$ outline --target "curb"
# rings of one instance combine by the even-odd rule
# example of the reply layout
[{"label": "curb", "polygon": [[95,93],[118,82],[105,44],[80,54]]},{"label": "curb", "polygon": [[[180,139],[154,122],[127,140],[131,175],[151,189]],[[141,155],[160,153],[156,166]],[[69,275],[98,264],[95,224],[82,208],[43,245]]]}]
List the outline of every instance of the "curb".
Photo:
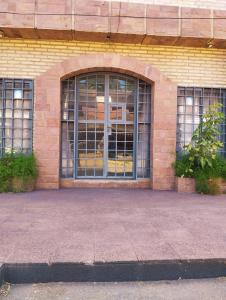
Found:
[{"label": "curb", "polygon": [[43,263],[33,263],[5,264],[0,266],[0,285],[4,281],[14,284],[27,283],[67,282],[107,282],[140,281],[178,280],[181,279],[190,279],[213,278],[226,276],[226,259],[212,259],[210,260],[188,260],[166,261],[150,261],[138,262],[134,261],[128,262],[111,262],[107,263],[101,262],[92,264],[76,263],[54,263],[50,265]]},{"label": "curb", "polygon": [[0,286],[3,284],[4,280],[4,264],[0,263]]}]

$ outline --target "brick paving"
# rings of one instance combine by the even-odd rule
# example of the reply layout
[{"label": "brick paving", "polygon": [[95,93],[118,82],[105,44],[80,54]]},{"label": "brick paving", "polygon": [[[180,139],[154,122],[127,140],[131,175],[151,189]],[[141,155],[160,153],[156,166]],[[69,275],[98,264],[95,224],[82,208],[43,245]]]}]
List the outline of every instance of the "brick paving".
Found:
[{"label": "brick paving", "polygon": [[67,190],[40,191],[24,194],[0,194],[0,261],[16,263],[27,262],[80,262],[91,263],[99,261],[130,261],[221,258],[226,258],[226,195],[216,197],[193,194],[185,194],[173,192],[157,192],[145,189],[141,190],[110,189],[65,189]]}]

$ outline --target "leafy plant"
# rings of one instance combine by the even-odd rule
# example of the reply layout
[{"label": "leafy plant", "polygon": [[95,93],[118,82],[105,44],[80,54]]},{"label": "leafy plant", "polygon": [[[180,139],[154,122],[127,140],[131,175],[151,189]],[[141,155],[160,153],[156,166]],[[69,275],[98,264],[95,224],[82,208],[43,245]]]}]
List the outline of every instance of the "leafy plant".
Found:
[{"label": "leafy plant", "polygon": [[12,177],[12,170],[13,158],[13,154],[5,154],[0,160],[0,192],[6,192],[10,190],[11,181]]},{"label": "leafy plant", "polygon": [[219,149],[223,147],[223,143],[219,139],[220,133],[220,126],[225,119],[224,113],[220,111],[223,105],[220,104],[214,104],[209,106],[200,123],[193,133],[191,143],[186,145],[185,149],[188,154],[190,163],[189,167],[189,171],[192,172],[199,167],[204,168],[207,164],[211,169],[214,159],[215,161]]},{"label": "leafy plant", "polygon": [[200,176],[196,177],[195,183],[196,191],[199,193],[206,194],[210,194],[210,189],[208,181],[208,177],[207,179],[206,176],[204,176],[198,175]]},{"label": "leafy plant", "polygon": [[220,188],[220,179],[218,178],[210,178],[208,181],[209,190],[209,194],[212,195],[219,195],[221,193]]},{"label": "leafy plant", "polygon": [[29,184],[37,178],[38,172],[35,158],[33,154],[28,155],[21,153],[13,153],[9,154],[5,154],[0,160],[0,192],[7,192],[11,191],[18,192],[25,191],[29,189]]},{"label": "leafy plant", "polygon": [[185,155],[179,155],[174,165],[176,176],[183,177],[188,177],[195,178],[196,182],[196,190],[201,193],[208,194],[219,194],[219,183],[216,179],[221,177],[226,180],[226,160],[218,154],[219,149],[223,147],[223,143],[219,140],[220,132],[220,125],[224,122],[225,118],[224,113],[221,112],[222,104],[215,104],[210,106],[206,113],[203,116],[202,120],[197,128],[193,133],[191,143],[185,147],[186,151]]},{"label": "leafy plant", "polygon": [[185,155],[178,155],[176,160],[173,166],[175,170],[175,175],[178,177],[187,177],[185,178],[193,177],[193,172],[191,172],[190,167],[190,162],[189,157],[186,153]]},{"label": "leafy plant", "polygon": [[36,162],[34,155],[32,154],[27,155],[22,153],[20,153],[14,155],[14,158],[12,166],[12,173],[13,177],[27,179],[31,178],[33,179],[37,178],[38,173],[37,169]]}]

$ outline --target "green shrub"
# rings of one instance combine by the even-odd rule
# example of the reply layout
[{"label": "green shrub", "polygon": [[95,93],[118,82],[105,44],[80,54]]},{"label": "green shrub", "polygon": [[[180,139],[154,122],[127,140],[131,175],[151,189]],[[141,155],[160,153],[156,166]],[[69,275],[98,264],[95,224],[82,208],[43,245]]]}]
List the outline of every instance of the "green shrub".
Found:
[{"label": "green shrub", "polygon": [[201,176],[202,178],[204,177],[208,179],[211,178],[225,178],[226,160],[226,159],[219,155],[218,154],[214,160],[212,160],[211,168],[209,165],[205,165],[205,166],[203,169],[201,166],[197,166],[193,173],[193,177],[196,178],[197,178]]},{"label": "green shrub", "polygon": [[225,121],[225,117],[222,111],[222,104],[214,104],[209,106],[209,108],[204,114],[200,123],[193,133],[191,143],[185,146],[186,154],[181,157],[178,157],[174,165],[176,176],[181,177],[188,177],[195,178],[196,184],[196,191],[200,193],[209,194],[216,194],[220,193],[219,182],[218,178],[226,179],[226,159],[218,155],[219,149],[223,147],[223,143],[219,140],[220,130],[220,125]]},{"label": "green shrub", "polygon": [[14,155],[14,158],[12,166],[12,173],[13,177],[24,179],[37,178],[38,173],[37,169],[36,162],[34,155],[32,154],[27,155],[22,153],[20,153]]},{"label": "green shrub", "polygon": [[221,169],[221,176],[225,181],[226,179],[226,159],[224,159],[224,164],[222,164]]},{"label": "green shrub", "polygon": [[208,110],[204,114],[200,123],[193,133],[191,143],[185,146],[185,148],[189,156],[190,164],[190,169],[194,170],[198,167],[204,168],[207,166],[212,167],[212,164],[216,157],[219,149],[223,147],[223,143],[219,140],[220,130],[220,125],[225,121],[225,117],[222,111],[222,104],[214,104],[209,106]]},{"label": "green shrub", "polygon": [[217,178],[213,178],[209,179],[205,177],[207,176],[203,176],[199,175],[201,176],[197,177],[195,181],[196,185],[196,191],[199,193],[213,195],[219,195],[220,193],[220,186],[219,179]]},{"label": "green shrub", "polygon": [[207,172],[209,176],[209,178],[218,178],[220,177],[226,179],[226,159],[219,155],[212,161],[212,168],[209,167]]},{"label": "green shrub", "polygon": [[196,191],[199,193],[215,195],[219,194],[219,184],[217,180],[212,180],[210,184],[209,179],[216,179],[221,178],[226,179],[226,159],[219,155],[212,161],[212,166],[207,165],[207,163],[203,169],[200,165],[197,165],[191,173],[189,170],[190,163],[189,160],[189,154],[179,155],[174,165],[175,170],[175,174],[177,177],[181,177],[194,178],[196,182]]},{"label": "green shrub", "polygon": [[13,159],[13,155],[11,154],[5,154],[0,160],[0,192],[5,192],[10,191],[12,175],[12,169]]},{"label": "green shrub", "polygon": [[[14,153],[16,154],[10,153],[12,154],[5,154],[0,160],[0,192],[7,192],[12,191],[16,192],[25,191],[27,187],[31,181],[36,179],[38,175],[38,172],[35,158],[33,154]],[[19,183],[16,189],[14,183],[19,181],[22,183],[20,188]]]},{"label": "green shrub", "polygon": [[208,180],[209,190],[209,194],[212,195],[217,195],[221,194],[220,186],[221,182],[219,181],[222,181],[218,178],[212,178]]},{"label": "green shrub", "polygon": [[176,160],[173,166],[175,170],[175,175],[178,177],[193,177],[193,173],[190,171],[190,165],[189,156],[187,155],[178,155]]},{"label": "green shrub", "polygon": [[196,192],[197,191],[199,193],[206,194],[210,194],[210,189],[208,181],[209,180],[205,177],[200,176],[195,179]]}]

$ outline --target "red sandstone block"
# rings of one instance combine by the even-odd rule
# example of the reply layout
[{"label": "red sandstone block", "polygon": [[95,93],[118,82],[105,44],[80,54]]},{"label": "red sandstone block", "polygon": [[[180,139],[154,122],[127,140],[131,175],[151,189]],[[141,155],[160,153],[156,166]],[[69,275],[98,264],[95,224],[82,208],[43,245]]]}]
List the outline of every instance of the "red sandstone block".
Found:
[{"label": "red sandstone block", "polygon": [[177,7],[172,6],[154,5],[147,5],[147,34],[149,35],[153,35],[174,36],[178,36],[179,34],[179,19],[177,19],[179,15],[179,8]]},{"label": "red sandstone block", "polygon": [[0,18],[1,16],[0,22],[1,26],[13,27],[22,28],[33,28],[34,26],[34,16],[32,15],[18,15],[16,18],[14,15],[10,14],[1,14]]},{"label": "red sandstone block", "polygon": [[219,189],[221,189],[221,193],[226,193],[226,180],[222,180],[221,184],[221,188]]},{"label": "red sandstone block", "polygon": [[59,119],[51,118],[50,117],[47,121],[47,126],[50,127],[56,127],[60,125]]},{"label": "red sandstone block", "polygon": [[[15,28],[13,27],[22,28],[33,28],[34,26],[34,15],[16,15],[8,13],[1,13],[0,16],[0,27],[8,27]],[[1,11],[12,12],[16,12],[20,13],[22,12],[29,13],[33,13],[34,11],[34,1],[33,4],[31,0],[22,0],[20,1],[12,0],[10,1],[0,1],[2,2],[0,8],[1,6]]]},{"label": "red sandstone block", "polygon": [[131,39],[131,44],[136,38],[136,43],[137,41],[137,39],[141,41],[142,41],[142,38],[136,37],[136,35],[144,35],[146,31],[145,26],[145,20],[143,19],[138,19],[125,17],[122,17],[118,18],[112,18],[111,21],[111,32],[115,33],[119,33],[123,34],[134,35],[134,37],[132,35]]},{"label": "red sandstone block", "polygon": [[45,167],[47,166],[40,166],[40,165],[38,166],[39,170],[39,173],[42,175],[54,176],[58,170],[58,167],[55,165],[49,165],[48,163],[48,168]]},{"label": "red sandstone block", "polygon": [[175,184],[174,181],[175,181],[174,177],[169,177],[165,176],[163,177],[159,177],[155,176],[153,179],[153,189],[156,190],[170,190],[174,189]]},{"label": "red sandstone block", "polygon": [[76,13],[74,24],[74,28],[76,31],[99,32],[109,32],[109,27],[110,21],[108,17],[109,15],[109,2],[101,1],[93,1],[86,0],[82,1],[78,1],[74,2],[75,8],[75,15]]},{"label": "red sandstone block", "polygon": [[41,183],[37,182],[36,187],[36,189],[58,189],[59,187],[59,183]]},{"label": "red sandstone block", "polygon": [[96,32],[109,32],[109,21],[108,17],[90,16],[75,16],[74,27],[75,31],[79,31]]},{"label": "red sandstone block", "polygon": [[17,12],[22,13],[22,12],[29,13],[33,13],[35,8],[35,1],[33,0],[19,0],[21,1],[15,0],[5,0],[1,1],[1,11]]},{"label": "red sandstone block", "polygon": [[50,160],[47,165],[47,166],[56,163],[54,164],[58,163],[53,161],[51,160],[54,156],[57,161],[58,161],[59,153],[59,145],[58,143],[58,147],[55,148],[55,151],[54,149],[50,151],[46,150],[45,145],[46,144],[41,144],[43,145],[38,145],[40,146],[35,148],[35,152],[37,156],[38,159],[47,159],[49,158]]},{"label": "red sandstone block", "polygon": [[173,161],[174,155],[174,154],[170,152],[169,153],[155,152],[153,154],[153,164],[157,165],[158,164],[162,164],[160,163],[164,162],[164,165],[169,164],[171,164],[172,159]]},{"label": "red sandstone block", "polygon": [[[72,30],[72,27],[71,16],[63,15],[62,16],[58,15],[47,16],[45,15],[38,15],[37,18],[37,25],[39,29],[45,29],[64,30]],[[53,38],[54,33],[46,31],[46,32],[42,34],[45,34],[45,38]],[[56,39],[56,34],[55,37]]]},{"label": "red sandstone block", "polygon": [[54,157],[53,156],[48,158],[42,158],[42,160],[39,156],[40,153],[38,149],[36,150],[38,151],[35,151],[37,157],[38,165],[45,167],[49,165],[51,166],[55,166],[58,167],[58,163],[59,159],[57,156],[57,159]]},{"label": "red sandstone block", "polygon": [[61,14],[67,14],[71,13],[72,6],[71,5],[71,0],[37,0],[36,12],[38,13]]},{"label": "red sandstone block", "polygon": [[[64,25],[69,23],[70,22],[65,22],[61,24],[60,23],[60,27],[59,24],[56,26],[57,30],[55,29],[39,29],[35,30],[35,32],[37,35],[36,39],[37,38],[46,39],[52,39],[57,40],[55,39],[62,40],[72,40],[74,37],[73,32],[69,29],[71,28],[63,29],[62,28],[68,25]],[[56,22],[56,19],[55,20]],[[52,24],[51,25],[52,27]]]},{"label": "red sandstone block", "polygon": [[[118,15],[130,17],[135,17],[144,18],[145,16],[145,5],[141,5],[140,3],[133,3],[125,2],[121,2],[120,7],[119,5]],[[114,15],[117,15],[117,13],[118,12],[114,11]]]},{"label": "red sandstone block", "polygon": [[42,112],[40,111],[45,111],[45,112],[50,110],[50,105],[45,103],[35,103],[35,110],[38,114],[38,111]]},{"label": "red sandstone block", "polygon": [[59,180],[51,182],[47,181],[50,179],[46,178],[46,182],[44,179],[44,181],[40,181],[39,178],[36,184],[36,188],[39,189],[58,189],[59,187]]},{"label": "red sandstone block", "polygon": [[[213,29],[214,38],[221,39],[226,39],[226,11],[219,10],[215,10],[213,13],[213,17],[216,18],[215,20],[214,18]],[[223,19],[217,19],[218,18],[225,18]]]},{"label": "red sandstone block", "polygon": [[111,11],[112,18],[111,19],[111,32],[116,33],[122,33],[126,34],[128,33],[136,35],[136,34],[140,34],[142,35],[146,33],[146,26],[145,9],[145,5],[143,5],[135,3],[129,3],[121,2],[120,5],[115,3],[114,2],[113,8]]},{"label": "red sandstone block", "polygon": [[[72,29],[71,16],[69,15],[62,15],[65,14],[71,14],[71,1],[69,0],[38,0],[37,2],[37,6],[36,10],[37,14],[37,26],[40,30],[41,28],[45,29],[70,30]],[[57,14],[55,15],[50,15],[52,14]],[[63,14],[61,15],[56,15],[58,14]]]},{"label": "red sandstone block", "polygon": [[87,16],[108,16],[109,14],[109,2],[103,1],[92,1],[88,0],[78,1],[74,0],[74,7],[75,13],[76,15]]},{"label": "red sandstone block", "polygon": [[165,167],[163,163],[160,167],[159,165],[159,169],[155,171],[155,176],[160,177],[173,176],[174,172],[174,170],[170,167]]},{"label": "red sandstone block", "polygon": [[[181,34],[182,36],[193,37],[207,38],[211,37],[211,19],[207,19],[211,17],[211,11],[207,9],[191,8],[182,8],[181,10],[182,18],[186,18],[181,20]],[[206,19],[201,19],[203,18],[208,18]]]},{"label": "red sandstone block", "polygon": [[195,180],[192,178],[176,177],[176,191],[179,192],[190,193],[194,193],[196,192],[195,187]]}]

